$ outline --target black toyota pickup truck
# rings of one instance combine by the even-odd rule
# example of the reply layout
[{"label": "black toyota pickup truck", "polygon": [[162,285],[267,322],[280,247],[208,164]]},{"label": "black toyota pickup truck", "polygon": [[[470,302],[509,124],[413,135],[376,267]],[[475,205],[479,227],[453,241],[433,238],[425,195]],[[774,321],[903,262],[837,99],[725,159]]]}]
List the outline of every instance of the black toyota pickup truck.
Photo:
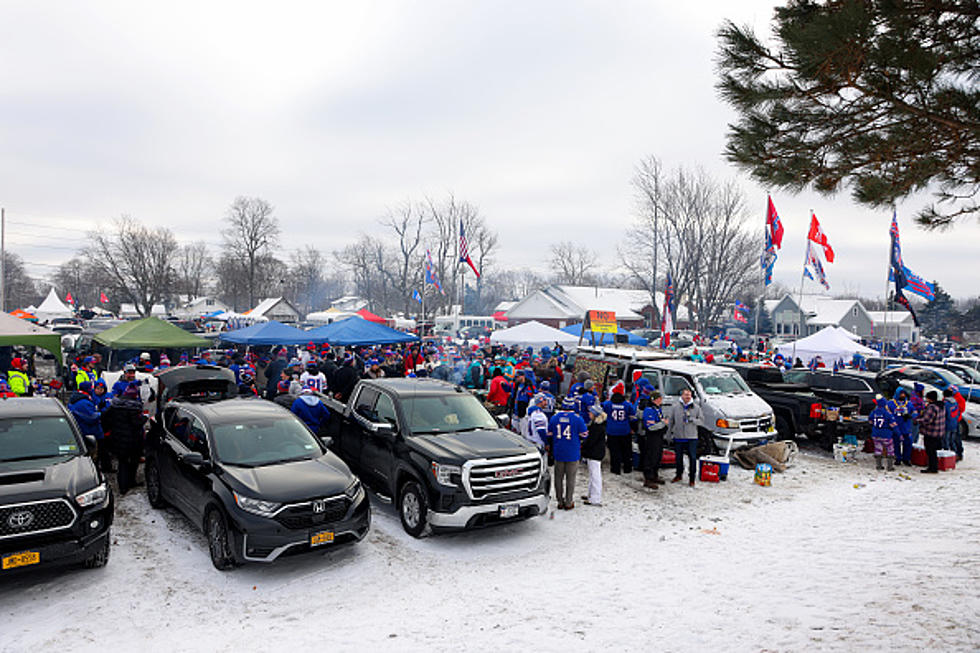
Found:
[{"label": "black toyota pickup truck", "polygon": [[780,370],[774,367],[755,364],[723,362],[719,365],[733,369],[740,374],[752,390],[772,407],[775,417],[777,431],[782,439],[792,438],[801,433],[805,434],[809,440],[817,442],[825,448],[830,449],[841,433],[841,425],[846,424],[853,430],[863,430],[863,422],[859,417],[859,399],[836,391],[813,388],[805,384],[786,382]]},{"label": "black toyota pickup truck", "polygon": [[395,502],[404,530],[417,538],[430,530],[434,531],[466,529],[546,514],[549,502],[550,480],[546,463],[534,445],[501,427],[477,398],[461,387],[432,379],[381,379],[359,381],[346,405],[330,397],[320,396],[332,413],[327,431],[332,440],[330,447],[381,497]]}]

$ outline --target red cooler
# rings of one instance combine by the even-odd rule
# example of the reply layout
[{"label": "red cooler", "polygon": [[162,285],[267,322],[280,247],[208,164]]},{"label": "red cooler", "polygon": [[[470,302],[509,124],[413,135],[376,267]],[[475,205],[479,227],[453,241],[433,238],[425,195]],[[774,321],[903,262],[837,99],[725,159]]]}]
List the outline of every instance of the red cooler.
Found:
[{"label": "red cooler", "polygon": [[925,448],[919,445],[914,445],[911,454],[911,463],[916,466],[924,467],[928,465],[928,457]]},{"label": "red cooler", "polygon": [[941,450],[937,452],[938,460],[938,469],[941,471],[947,471],[955,469],[956,459],[956,455],[954,452],[946,450]]}]

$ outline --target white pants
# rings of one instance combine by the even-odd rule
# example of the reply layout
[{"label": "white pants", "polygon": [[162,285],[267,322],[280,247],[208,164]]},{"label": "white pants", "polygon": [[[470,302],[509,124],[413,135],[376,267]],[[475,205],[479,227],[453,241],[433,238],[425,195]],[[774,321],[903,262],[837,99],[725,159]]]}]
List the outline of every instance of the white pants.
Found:
[{"label": "white pants", "polygon": [[526,416],[518,418],[519,431],[518,429],[518,433],[526,439],[531,440],[529,425],[529,418]]},{"label": "white pants", "polygon": [[601,461],[597,460],[587,459],[587,465],[589,474],[588,491],[588,497],[589,503],[596,504],[601,504],[602,500],[602,488]]}]

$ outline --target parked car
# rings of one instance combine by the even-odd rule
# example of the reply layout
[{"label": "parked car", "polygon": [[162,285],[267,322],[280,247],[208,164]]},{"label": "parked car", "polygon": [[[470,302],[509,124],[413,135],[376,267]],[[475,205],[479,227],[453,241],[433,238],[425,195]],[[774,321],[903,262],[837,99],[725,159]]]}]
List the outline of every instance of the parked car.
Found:
[{"label": "parked car", "polygon": [[893,394],[902,381],[907,381],[901,384],[911,388],[915,381],[934,388],[941,392],[950,386],[955,386],[966,400],[972,402],[980,402],[980,385],[974,385],[965,383],[952,371],[939,367],[930,367],[924,364],[908,365],[886,370],[878,375],[878,381],[881,386],[889,395]]},{"label": "parked car", "polygon": [[876,374],[866,371],[847,369],[836,371],[822,368],[812,371],[806,368],[794,368],[784,372],[784,378],[790,382],[804,384],[814,389],[837,391],[857,398],[860,404],[859,411],[861,415],[866,416],[874,409],[876,395],[883,393],[883,389],[879,386]]},{"label": "parked car", "polygon": [[576,369],[587,371],[602,390],[608,387],[611,379],[623,379],[631,390],[633,372],[640,372],[664,397],[664,405],[669,406],[678,400],[684,387],[691,389],[693,395],[701,404],[705,419],[705,424],[700,434],[700,449],[703,454],[728,448],[730,439],[732,449],[760,444],[776,437],[775,418],[771,407],[751,390],[739,374],[730,369],[715,365],[676,359],[667,353],[616,347],[579,347],[576,359]]},{"label": "parked car", "polygon": [[83,437],[73,419],[61,403],[54,399],[37,397],[0,401],[0,577],[15,572],[62,564],[81,563],[88,568],[101,567],[108,562],[110,550],[110,535],[114,506],[112,491],[90,455],[96,444],[92,436]]},{"label": "parked car", "polygon": [[782,439],[794,438],[801,433],[829,450],[837,439],[839,427],[843,424],[851,425],[859,415],[859,401],[856,397],[832,390],[811,388],[803,383],[786,382],[779,368],[757,364],[724,362],[719,365],[733,369],[740,374],[752,390],[771,406],[774,412],[776,429]]},{"label": "parked car", "polygon": [[322,398],[333,414],[328,431],[332,441],[331,448],[382,498],[395,502],[404,530],[417,538],[429,531],[462,530],[546,514],[549,501],[550,479],[546,462],[532,443],[501,427],[475,396],[458,386],[430,378],[414,379],[360,380],[347,405],[327,396]]},{"label": "parked car", "polygon": [[228,369],[202,365],[176,368],[159,374],[158,410],[147,442],[146,489],[150,504],[157,509],[172,504],[206,535],[213,566],[222,571],[247,562],[272,562],[281,557],[362,540],[370,528],[370,505],[358,477],[290,411],[272,402],[253,399],[230,398],[237,394],[233,373]]}]

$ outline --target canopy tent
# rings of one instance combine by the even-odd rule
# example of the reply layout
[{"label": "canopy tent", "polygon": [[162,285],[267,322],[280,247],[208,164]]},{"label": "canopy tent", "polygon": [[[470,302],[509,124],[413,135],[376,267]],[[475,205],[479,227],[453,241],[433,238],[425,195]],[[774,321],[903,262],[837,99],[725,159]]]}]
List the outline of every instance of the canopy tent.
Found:
[{"label": "canopy tent", "polygon": [[59,362],[63,361],[60,335],[50,330],[13,316],[4,312],[0,312],[0,346],[11,346],[15,345],[40,347],[52,353]]},{"label": "canopy tent", "polygon": [[819,356],[828,366],[838,359],[842,359],[845,363],[849,362],[854,355],[859,353],[864,356],[874,356],[877,352],[856,342],[833,326],[828,326],[823,329],[811,335],[792,342],[785,343],[778,345],[777,351],[785,357],[796,357],[806,364],[815,357]]},{"label": "canopy tent", "polygon": [[237,330],[221,333],[219,338],[224,341],[248,345],[303,345],[313,340],[310,332],[306,332],[294,327],[272,320],[259,323]]},{"label": "canopy tent", "polygon": [[490,343],[510,346],[531,347],[536,348],[555,345],[557,343],[564,346],[575,346],[578,342],[578,337],[533,320],[516,326],[493,332],[490,337]]},{"label": "canopy tent", "polygon": [[835,328],[843,335],[851,340],[856,341],[860,341],[861,336],[846,329],[839,326]]},{"label": "canopy tent", "polygon": [[364,319],[374,323],[382,324],[386,324],[387,321],[383,318],[373,313],[365,308],[364,308],[356,312],[357,315]]},{"label": "canopy tent", "polygon": [[210,345],[210,341],[190,333],[168,322],[155,317],[149,317],[139,320],[128,321],[104,331],[95,336],[94,340],[112,349],[162,349],[195,348],[206,347]]},{"label": "canopy tent", "polygon": [[417,336],[399,331],[382,324],[372,322],[360,317],[351,317],[314,329],[306,333],[311,337],[315,337],[317,342],[326,342],[338,346],[351,346],[404,343],[418,341]]},{"label": "canopy tent", "polygon": [[41,320],[51,320],[56,318],[73,317],[74,311],[60,300],[53,286],[47,296],[37,309],[32,312]]},{"label": "canopy tent", "polygon": [[324,311],[320,311],[312,312],[306,315],[306,321],[309,322],[324,325],[354,316],[358,313],[343,311],[332,307]]},{"label": "canopy tent", "polygon": [[[628,344],[638,346],[646,346],[648,343],[647,339],[640,337],[617,325],[618,332],[615,335],[626,336]],[[606,344],[611,345],[615,343],[614,334],[606,333],[596,333],[595,344]],[[583,323],[579,323],[562,328],[561,331],[571,334],[575,336],[579,336],[582,330]],[[591,344],[592,331],[586,330],[584,335],[583,344]]]}]

